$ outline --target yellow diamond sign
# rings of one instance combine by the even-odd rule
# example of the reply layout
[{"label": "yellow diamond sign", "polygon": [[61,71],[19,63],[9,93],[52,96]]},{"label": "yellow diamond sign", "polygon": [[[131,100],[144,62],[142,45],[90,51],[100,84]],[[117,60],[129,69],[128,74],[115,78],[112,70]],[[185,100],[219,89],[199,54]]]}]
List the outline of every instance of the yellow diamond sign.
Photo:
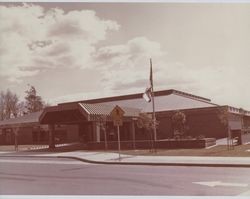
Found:
[{"label": "yellow diamond sign", "polygon": [[112,110],[110,114],[113,120],[115,126],[120,126],[122,125],[123,117],[123,116],[125,113],[122,109],[122,108],[117,105],[116,105],[114,109]]}]

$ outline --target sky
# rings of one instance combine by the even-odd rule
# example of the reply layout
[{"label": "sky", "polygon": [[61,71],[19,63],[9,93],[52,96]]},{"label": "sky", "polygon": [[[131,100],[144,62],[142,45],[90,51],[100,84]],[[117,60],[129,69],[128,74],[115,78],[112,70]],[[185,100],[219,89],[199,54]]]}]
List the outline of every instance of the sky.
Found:
[{"label": "sky", "polygon": [[143,92],[149,85],[149,61],[152,57],[153,67],[154,90],[175,89],[211,99],[215,104],[239,107],[250,110],[250,55],[250,4],[236,3],[108,3],[71,3],[67,2],[41,3],[0,3],[0,92],[9,89],[17,94],[22,100],[29,85],[33,85],[45,101],[51,104],[63,102]]}]

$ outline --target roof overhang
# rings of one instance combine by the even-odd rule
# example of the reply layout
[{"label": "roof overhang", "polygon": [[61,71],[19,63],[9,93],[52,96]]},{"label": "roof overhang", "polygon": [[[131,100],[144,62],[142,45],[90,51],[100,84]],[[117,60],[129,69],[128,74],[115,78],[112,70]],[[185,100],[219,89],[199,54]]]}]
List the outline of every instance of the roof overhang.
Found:
[{"label": "roof overhang", "polygon": [[42,112],[40,111],[38,112],[36,112],[24,115],[20,117],[8,119],[6,120],[0,121],[0,129],[9,128],[13,128],[30,127],[39,126],[39,116],[40,116]]},{"label": "roof overhang", "polygon": [[2,124],[0,125],[0,129],[14,128],[18,128],[29,127],[39,126],[39,123],[37,122],[26,122],[24,123],[7,124]]},{"label": "roof overhang", "polygon": [[48,107],[46,107],[41,115],[40,114],[39,120],[40,124],[73,124],[81,122],[86,121],[86,117],[82,114],[78,107],[79,106],[75,104],[72,104],[68,105],[60,105]]},{"label": "roof overhang", "polygon": [[[115,106],[100,105],[92,104],[78,103],[76,104],[58,104],[60,105],[45,108],[39,119],[40,123],[43,124],[74,124],[83,122],[100,121],[112,121],[111,115],[110,114],[113,109]],[[124,117],[124,121],[129,121],[133,118],[134,118],[138,117],[141,110],[135,108],[121,107],[124,111],[125,112]]]},{"label": "roof overhang", "polygon": [[[113,121],[110,114],[112,110],[116,107],[112,105],[103,105],[91,104],[79,103],[77,104],[60,104],[56,106],[47,107],[41,112],[32,113],[19,117],[0,122],[0,129],[7,128],[11,128],[30,127],[39,126],[45,124],[76,124],[84,122],[99,121]],[[123,119],[124,121],[128,121],[139,116],[140,110],[135,108],[121,107],[125,113]]]}]

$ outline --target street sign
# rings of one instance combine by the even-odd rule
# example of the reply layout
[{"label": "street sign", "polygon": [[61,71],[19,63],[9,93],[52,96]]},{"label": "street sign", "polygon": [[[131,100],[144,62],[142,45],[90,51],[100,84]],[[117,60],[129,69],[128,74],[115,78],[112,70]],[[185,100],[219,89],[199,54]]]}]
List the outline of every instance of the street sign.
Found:
[{"label": "street sign", "polygon": [[122,109],[122,108],[117,105],[116,105],[114,109],[112,110],[110,114],[113,120],[114,124],[114,126],[117,126],[117,132],[118,144],[119,160],[119,161],[121,160],[120,149],[121,148],[120,143],[120,131],[119,127],[122,126],[123,122],[123,116],[125,113]]},{"label": "street sign", "polygon": [[125,113],[122,109],[122,108],[117,105],[116,105],[114,109],[112,110],[110,114],[113,120],[115,126],[122,126],[123,124],[123,116]]},{"label": "street sign", "polygon": [[122,110],[122,108],[117,105],[116,105],[112,111],[111,110],[111,114],[110,112],[112,118],[114,119],[112,120],[117,120],[122,119],[123,116],[125,112]]},{"label": "street sign", "polygon": [[121,120],[113,120],[114,127],[115,126],[122,126],[123,124],[122,118]]}]

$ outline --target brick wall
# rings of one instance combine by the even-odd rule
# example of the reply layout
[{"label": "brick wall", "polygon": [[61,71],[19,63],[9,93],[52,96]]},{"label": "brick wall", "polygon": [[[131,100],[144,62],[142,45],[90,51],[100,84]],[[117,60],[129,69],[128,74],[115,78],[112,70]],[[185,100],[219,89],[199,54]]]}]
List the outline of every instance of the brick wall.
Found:
[{"label": "brick wall", "polygon": [[[205,109],[196,109],[182,110],[182,112],[184,112],[186,116],[186,127],[187,125],[186,135],[195,137],[200,135],[204,135],[206,137],[212,137],[219,138],[226,137],[227,133],[227,130],[225,126],[221,123],[219,118],[218,115],[218,109],[216,108],[209,108]],[[157,135],[158,139],[163,139],[173,137],[172,117],[175,112],[173,111],[168,111],[166,112],[156,113],[157,120],[161,121],[160,122],[159,127],[157,131]]]}]

